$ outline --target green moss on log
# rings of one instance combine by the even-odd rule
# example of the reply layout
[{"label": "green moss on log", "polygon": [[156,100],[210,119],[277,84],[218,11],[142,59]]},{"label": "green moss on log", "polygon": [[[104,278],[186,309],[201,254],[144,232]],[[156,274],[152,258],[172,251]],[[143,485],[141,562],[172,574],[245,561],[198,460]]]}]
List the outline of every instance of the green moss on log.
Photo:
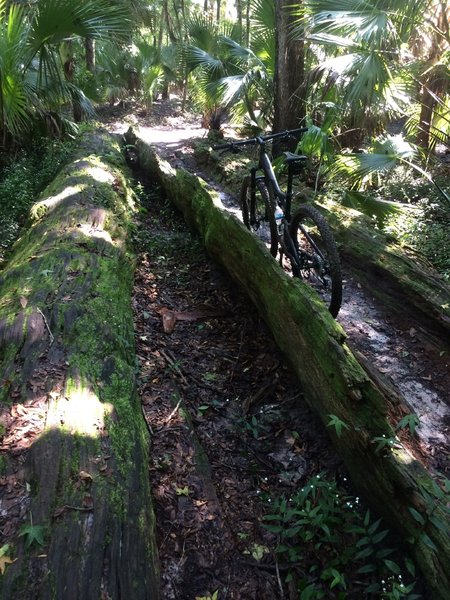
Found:
[{"label": "green moss on log", "polygon": [[65,167],[31,211],[30,226],[16,243],[10,260],[0,277],[0,336],[1,380],[8,382],[1,390],[0,402],[31,404],[48,400],[48,410],[45,429],[29,449],[23,481],[35,481],[29,511],[35,525],[48,525],[49,535],[44,548],[27,553],[22,538],[17,537],[13,546],[18,560],[9,567],[1,583],[1,596],[4,600],[64,598],[68,589],[74,590],[74,597],[96,600],[105,592],[110,598],[159,599],[158,564],[148,478],[148,437],[136,392],[133,319],[130,304],[134,258],[128,248],[127,236],[133,212],[133,196],[124,175],[126,169],[120,148],[111,136],[92,134],[86,137],[75,160]]}]

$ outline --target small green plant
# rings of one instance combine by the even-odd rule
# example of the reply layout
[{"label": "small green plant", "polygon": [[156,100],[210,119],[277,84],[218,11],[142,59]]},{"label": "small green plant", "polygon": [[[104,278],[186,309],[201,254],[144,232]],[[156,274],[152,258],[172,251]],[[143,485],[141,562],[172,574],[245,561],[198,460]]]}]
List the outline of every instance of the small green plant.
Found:
[{"label": "small green plant", "polygon": [[397,430],[403,428],[408,428],[411,434],[411,435],[415,436],[416,430],[420,425],[420,420],[416,413],[411,413],[404,416],[398,423],[396,427]]},{"label": "small green plant", "polygon": [[209,405],[201,405],[197,407],[197,417],[203,417],[210,407]]},{"label": "small green plant", "polygon": [[197,596],[196,595],[195,600],[218,600],[219,598],[219,590],[217,590],[211,594],[208,592],[206,592],[206,595],[202,596]]},{"label": "small green plant", "polygon": [[341,437],[343,428],[344,429],[349,429],[348,425],[338,417],[333,414],[329,414],[331,415],[327,415],[330,417],[330,421],[329,421],[327,426],[330,427],[334,427],[337,437]]},{"label": "small green plant", "polygon": [[203,375],[203,380],[207,382],[212,382],[216,381],[218,377],[216,373],[208,372]]},{"label": "small green plant", "polygon": [[372,443],[376,444],[375,452],[377,453],[394,448],[401,448],[401,445],[398,440],[394,437],[387,437],[383,434],[382,436],[377,436],[372,439]]},{"label": "small green plant", "polygon": [[20,529],[19,536],[25,536],[25,545],[27,548],[34,544],[41,546],[45,545],[44,544],[44,536],[46,531],[46,527],[42,525],[33,525],[32,516],[29,524],[24,524]]},{"label": "small green plant", "polygon": [[243,417],[238,420],[237,426],[238,430],[244,433],[250,433],[254,439],[259,439],[261,434],[264,429],[263,423],[253,414],[249,420]]},{"label": "small green plant", "polygon": [[359,498],[352,496],[338,486],[335,480],[330,480],[318,475],[307,482],[304,487],[291,497],[279,497],[270,502],[271,512],[264,517],[265,527],[276,536],[277,540],[275,551],[281,562],[290,566],[287,578],[296,585],[300,598],[318,599],[329,598],[365,597],[372,594],[380,598],[404,598],[410,600],[420,597],[411,593],[415,586],[414,564],[393,547],[385,544],[390,532],[382,526],[382,519],[372,520],[370,512],[362,507]]}]

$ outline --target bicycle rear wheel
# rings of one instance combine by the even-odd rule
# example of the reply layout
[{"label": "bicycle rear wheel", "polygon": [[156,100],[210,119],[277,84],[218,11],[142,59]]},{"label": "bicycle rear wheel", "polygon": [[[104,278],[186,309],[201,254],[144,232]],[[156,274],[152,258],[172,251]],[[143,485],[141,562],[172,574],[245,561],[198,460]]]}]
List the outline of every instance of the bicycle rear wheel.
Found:
[{"label": "bicycle rear wheel", "polygon": [[255,234],[270,247],[270,253],[275,257],[277,253],[278,243],[276,224],[271,205],[269,192],[265,183],[262,179],[256,179],[255,197],[253,203],[251,197],[251,178],[248,176],[244,178],[241,189],[240,203],[243,217],[243,221],[247,228]]},{"label": "bicycle rear wheel", "polygon": [[315,290],[328,306],[329,311],[333,317],[337,317],[342,301],[342,278],[338,250],[331,230],[325,219],[315,207],[309,205],[305,205],[298,208],[291,219],[290,232],[298,257],[298,263],[291,260],[293,275],[301,278]]}]

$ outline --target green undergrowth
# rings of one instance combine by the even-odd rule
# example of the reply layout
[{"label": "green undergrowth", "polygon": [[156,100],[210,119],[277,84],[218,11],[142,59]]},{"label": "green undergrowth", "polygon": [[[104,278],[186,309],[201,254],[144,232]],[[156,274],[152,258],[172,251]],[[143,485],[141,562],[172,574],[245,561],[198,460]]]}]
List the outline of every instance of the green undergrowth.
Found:
[{"label": "green undergrowth", "polygon": [[[450,282],[450,204],[429,181],[399,166],[374,192],[374,197],[379,200],[388,200],[399,204],[404,210],[394,212],[388,216],[384,225],[384,230],[395,237],[402,245],[410,246],[423,255],[446,280]],[[434,180],[443,190],[450,194],[450,185],[444,171],[444,165],[436,165],[435,170]]]},{"label": "green undergrowth", "polygon": [[404,554],[380,519],[375,519],[357,496],[351,495],[344,484],[338,484],[334,478],[322,473],[312,478],[300,489],[291,495],[272,498],[266,496],[267,513],[264,518],[265,527],[276,536],[275,554],[278,562],[286,572],[285,581],[297,589],[300,600],[317,600],[328,598],[342,600],[352,598],[371,598],[416,600],[423,597],[420,593],[413,561]]},{"label": "green undergrowth", "polygon": [[13,154],[0,155],[0,261],[5,251],[17,237],[21,226],[25,223],[30,208],[38,195],[53,179],[59,170],[71,157],[76,143],[72,140],[51,140],[43,139],[36,142],[31,146],[20,150]]}]

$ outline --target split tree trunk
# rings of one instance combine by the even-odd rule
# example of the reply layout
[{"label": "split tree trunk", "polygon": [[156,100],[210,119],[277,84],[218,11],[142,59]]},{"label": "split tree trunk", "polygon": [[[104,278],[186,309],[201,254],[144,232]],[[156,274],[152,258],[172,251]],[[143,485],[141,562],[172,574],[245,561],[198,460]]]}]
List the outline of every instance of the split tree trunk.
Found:
[{"label": "split tree trunk", "polygon": [[[175,170],[156,155],[154,150],[129,134],[126,142],[135,143],[141,166],[161,182],[168,196],[183,213],[187,222],[198,230],[207,250],[245,290],[264,318],[302,384],[308,403],[326,425],[336,449],[343,458],[355,484],[368,503],[402,536],[420,567],[434,599],[447,599],[450,585],[450,564],[449,517],[437,486],[420,462],[403,447],[377,449],[377,437],[394,438],[395,434],[388,421],[387,414],[391,399],[385,388],[368,375],[347,346],[345,332],[331,317],[322,303],[310,289],[298,280],[289,278],[269,255],[265,246],[248,231],[239,220],[222,208],[219,196],[198,178],[182,169]],[[339,436],[329,424],[332,414],[345,423]]]},{"label": "split tree trunk", "polygon": [[[0,380],[0,405],[2,418],[22,414],[29,433],[13,432],[2,444],[2,454],[14,455],[4,477],[16,491],[25,513],[22,523],[14,523],[8,556],[17,560],[8,566],[0,582],[2,600],[38,600],[159,599],[158,565],[148,479],[148,438],[136,392],[133,322],[130,304],[133,262],[126,250],[126,234],[131,214],[131,195],[122,171],[125,166],[120,151],[110,135],[92,135],[86,138],[77,160],[67,166],[45,192],[44,199],[33,206],[33,223],[14,247],[10,261],[0,276]],[[1,485],[0,495],[7,493],[6,486]],[[24,536],[23,524],[30,528]],[[41,540],[32,539],[37,531]]]},{"label": "split tree trunk", "polygon": [[382,300],[385,306],[394,312],[400,312],[403,316],[408,315],[425,325],[429,333],[438,338],[443,347],[450,347],[450,291],[448,286],[439,275],[435,273],[419,254],[411,249],[402,248],[385,234],[375,229],[369,218],[358,212],[331,202],[319,207],[332,227],[342,258],[360,282],[364,282],[374,295]]}]

